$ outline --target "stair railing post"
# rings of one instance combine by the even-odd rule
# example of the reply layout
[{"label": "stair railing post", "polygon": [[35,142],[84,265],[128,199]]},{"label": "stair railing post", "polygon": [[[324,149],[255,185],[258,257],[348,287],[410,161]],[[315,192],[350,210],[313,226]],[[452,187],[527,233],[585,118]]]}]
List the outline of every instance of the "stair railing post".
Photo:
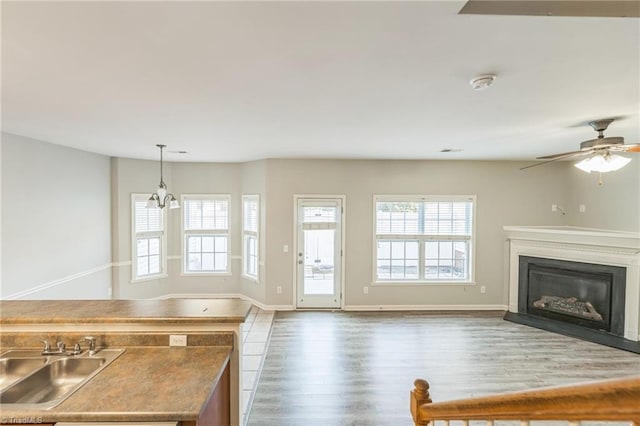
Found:
[{"label": "stair railing post", "polygon": [[413,419],[415,426],[427,426],[430,420],[424,420],[420,419],[419,412],[419,407],[424,404],[431,403],[432,401],[429,392],[429,385],[427,381],[422,379],[416,379],[414,382],[414,390],[411,391],[410,395],[411,407],[410,407]]}]

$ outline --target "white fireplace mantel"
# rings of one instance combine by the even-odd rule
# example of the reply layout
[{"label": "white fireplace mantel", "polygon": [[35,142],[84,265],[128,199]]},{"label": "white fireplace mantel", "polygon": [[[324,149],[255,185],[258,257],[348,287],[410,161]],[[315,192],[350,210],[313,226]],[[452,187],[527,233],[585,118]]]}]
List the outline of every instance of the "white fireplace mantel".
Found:
[{"label": "white fireplace mantel", "polygon": [[541,226],[504,226],[508,256],[509,312],[518,313],[518,300],[519,256],[526,256],[625,267],[626,273],[624,338],[634,341],[640,341],[640,233],[566,226],[545,227]]}]

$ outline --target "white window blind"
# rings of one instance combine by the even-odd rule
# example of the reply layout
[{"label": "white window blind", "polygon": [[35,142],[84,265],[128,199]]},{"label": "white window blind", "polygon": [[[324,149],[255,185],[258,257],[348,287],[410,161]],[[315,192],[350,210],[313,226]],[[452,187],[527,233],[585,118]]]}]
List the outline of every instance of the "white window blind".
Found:
[{"label": "white window blind", "polygon": [[470,196],[432,197],[380,197],[375,199],[376,281],[470,281],[473,269],[472,258],[474,225],[473,221],[475,198]]},{"label": "white window blind", "polygon": [[445,236],[449,235],[456,236],[470,236],[472,232],[473,203],[469,201],[461,202],[433,201],[431,202],[376,202],[376,235],[422,235]]},{"label": "white window blind", "polygon": [[135,222],[135,233],[161,231],[163,226],[162,215],[162,209],[158,208],[147,208],[147,200],[136,199],[134,200]]},{"label": "white window blind", "polygon": [[244,231],[251,232],[258,232],[258,200],[257,196],[249,197],[251,196],[244,196],[243,199],[243,223]]},{"label": "white window blind", "polygon": [[325,207],[316,206],[312,207],[304,207],[303,223],[333,223],[337,221],[336,214],[336,209],[333,207]]},{"label": "white window blind", "polygon": [[192,199],[184,198],[185,224],[185,230],[228,230],[229,213],[228,206],[228,199]]}]

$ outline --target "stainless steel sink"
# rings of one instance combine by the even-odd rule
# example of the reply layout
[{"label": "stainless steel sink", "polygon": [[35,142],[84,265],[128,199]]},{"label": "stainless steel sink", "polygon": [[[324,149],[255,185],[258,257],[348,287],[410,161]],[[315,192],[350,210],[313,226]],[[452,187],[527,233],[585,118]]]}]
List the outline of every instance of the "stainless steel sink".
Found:
[{"label": "stainless steel sink", "polygon": [[4,388],[22,378],[25,377],[45,365],[47,359],[43,357],[37,358],[6,358],[0,359],[0,389]]},{"label": "stainless steel sink", "polygon": [[16,350],[12,349],[7,351],[2,354],[0,359],[11,358],[45,358],[45,363],[47,358],[42,356],[42,351],[34,349],[20,350]]},{"label": "stainless steel sink", "polygon": [[[20,364],[17,360],[36,360],[41,362],[35,367],[31,364],[25,363],[24,376],[5,388],[0,394],[0,408],[7,408],[44,409],[51,408],[59,404],[92,378],[125,351],[121,349],[103,349],[91,357],[86,353],[76,356],[44,356],[39,359],[29,358],[1,358],[0,362],[6,361],[7,364],[12,364],[14,360]],[[26,365],[31,365],[32,370],[26,370]],[[14,354],[6,353],[3,357]],[[17,367],[13,368],[17,371]]]}]

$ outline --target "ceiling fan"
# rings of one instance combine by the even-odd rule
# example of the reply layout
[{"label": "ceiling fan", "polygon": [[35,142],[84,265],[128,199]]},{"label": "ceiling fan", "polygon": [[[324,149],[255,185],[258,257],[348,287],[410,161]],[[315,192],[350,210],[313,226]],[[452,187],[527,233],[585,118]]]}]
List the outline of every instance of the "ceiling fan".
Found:
[{"label": "ceiling fan", "polygon": [[640,144],[624,144],[624,137],[605,137],[604,132],[615,119],[607,119],[595,120],[588,123],[598,134],[597,138],[585,141],[580,144],[580,150],[539,157],[536,159],[544,161],[521,168],[522,170],[555,161],[578,157],[589,156],[589,157],[574,165],[586,172],[601,172],[615,171],[627,164],[631,159],[615,154],[618,152],[640,152]]},{"label": "ceiling fan", "polygon": [[551,1],[529,0],[468,0],[459,12],[461,14],[504,15],[554,16],[585,17],[640,17],[640,5],[637,0],[555,0]]}]

